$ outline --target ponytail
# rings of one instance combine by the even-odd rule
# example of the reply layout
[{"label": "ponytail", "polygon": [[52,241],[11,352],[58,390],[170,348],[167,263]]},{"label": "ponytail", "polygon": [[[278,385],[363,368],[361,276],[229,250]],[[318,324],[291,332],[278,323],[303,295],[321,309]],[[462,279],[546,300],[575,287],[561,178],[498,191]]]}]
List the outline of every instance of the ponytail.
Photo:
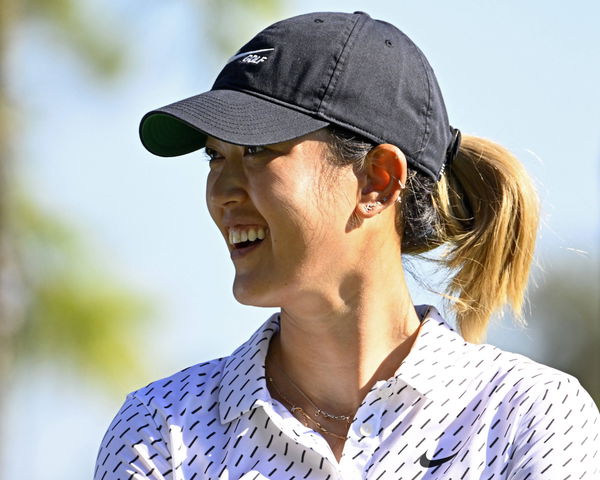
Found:
[{"label": "ponytail", "polygon": [[[520,318],[528,276],[533,256],[538,222],[538,201],[532,182],[523,166],[508,150],[489,140],[465,135],[455,159],[438,182],[414,169],[410,169],[397,216],[397,230],[402,238],[401,249],[403,254],[421,254],[443,245],[449,247],[440,260],[453,275],[446,292],[455,312],[458,329],[465,339],[472,342],[482,342],[491,315],[506,304],[510,305],[517,318]],[[364,167],[364,159],[374,144],[340,128],[329,126],[331,161],[335,166],[350,165],[359,170]]]},{"label": "ponytail", "polygon": [[450,247],[442,260],[454,275],[447,288],[447,293],[452,299],[459,331],[465,339],[474,342],[482,342],[491,314],[508,303],[517,317],[521,317],[522,306],[535,245],[539,212],[538,199],[532,182],[523,166],[508,150],[490,140],[464,135],[458,155],[437,184],[433,194],[433,206],[439,216],[437,243],[448,243]]}]

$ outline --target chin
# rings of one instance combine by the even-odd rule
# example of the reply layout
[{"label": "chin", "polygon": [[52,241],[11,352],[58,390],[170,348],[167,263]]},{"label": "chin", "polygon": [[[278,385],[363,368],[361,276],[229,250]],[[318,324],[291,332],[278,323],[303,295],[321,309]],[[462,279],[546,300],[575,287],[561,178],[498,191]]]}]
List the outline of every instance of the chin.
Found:
[{"label": "chin", "polygon": [[273,297],[275,296],[269,290],[265,291],[260,288],[255,284],[248,285],[244,282],[238,281],[237,278],[234,282],[232,291],[235,299],[241,304],[250,306],[263,307],[280,307],[279,303]]}]

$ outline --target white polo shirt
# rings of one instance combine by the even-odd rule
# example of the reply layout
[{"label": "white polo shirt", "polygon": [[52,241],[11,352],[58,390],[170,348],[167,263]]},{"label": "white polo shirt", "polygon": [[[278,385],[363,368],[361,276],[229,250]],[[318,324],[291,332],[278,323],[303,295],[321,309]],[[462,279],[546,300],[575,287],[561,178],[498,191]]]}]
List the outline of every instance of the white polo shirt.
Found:
[{"label": "white polo shirt", "polygon": [[271,336],[279,327],[279,315],[273,315],[251,338],[228,357],[196,365],[130,394],[111,424],[100,446],[94,480],[161,479],[176,480],[225,479],[340,479],[447,480],[484,479],[535,480],[600,479],[600,414],[592,399],[575,378],[517,354],[507,353],[493,346],[467,343],[445,322],[433,307],[420,308],[422,325],[411,351],[390,380],[377,382],[360,405],[349,431],[341,460],[337,462],[324,438],[298,421],[280,403],[272,399],[266,386],[264,364]]}]

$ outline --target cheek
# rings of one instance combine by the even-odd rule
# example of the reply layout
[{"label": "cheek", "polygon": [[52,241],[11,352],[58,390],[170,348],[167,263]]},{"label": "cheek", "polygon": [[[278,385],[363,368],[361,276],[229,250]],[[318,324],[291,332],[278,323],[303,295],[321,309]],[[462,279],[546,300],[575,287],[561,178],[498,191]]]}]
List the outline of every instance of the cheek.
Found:
[{"label": "cheek", "polygon": [[358,196],[358,182],[353,172],[348,169],[337,169],[320,176],[319,182],[315,189],[317,195],[315,205],[315,211],[319,212],[321,216],[323,224],[327,227],[330,234],[343,236],[347,233],[348,223],[353,216],[357,204]]},{"label": "cheek", "polygon": [[330,249],[346,238],[347,225],[356,204],[356,181],[346,178],[312,176],[297,179],[292,185],[280,183],[272,189],[274,204],[278,206],[281,224],[286,226],[286,230],[292,230],[292,235],[285,240],[296,245],[302,244],[307,250],[325,251],[323,247],[327,244],[328,254],[332,253]]},{"label": "cheek", "polygon": [[205,201],[207,208],[208,212],[214,223],[218,225],[218,219],[217,214],[218,210],[214,203],[211,199],[211,195],[213,190],[213,183],[214,183],[211,179],[209,174],[206,182],[205,197]]}]

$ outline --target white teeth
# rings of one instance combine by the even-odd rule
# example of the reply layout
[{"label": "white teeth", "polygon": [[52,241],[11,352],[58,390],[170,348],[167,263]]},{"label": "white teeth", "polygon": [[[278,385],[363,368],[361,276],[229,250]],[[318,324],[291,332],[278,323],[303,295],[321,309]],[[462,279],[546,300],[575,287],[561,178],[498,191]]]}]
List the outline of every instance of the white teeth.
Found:
[{"label": "white teeth", "polygon": [[229,229],[228,238],[231,245],[247,241],[264,240],[266,233],[266,229],[262,227],[233,227]]}]

